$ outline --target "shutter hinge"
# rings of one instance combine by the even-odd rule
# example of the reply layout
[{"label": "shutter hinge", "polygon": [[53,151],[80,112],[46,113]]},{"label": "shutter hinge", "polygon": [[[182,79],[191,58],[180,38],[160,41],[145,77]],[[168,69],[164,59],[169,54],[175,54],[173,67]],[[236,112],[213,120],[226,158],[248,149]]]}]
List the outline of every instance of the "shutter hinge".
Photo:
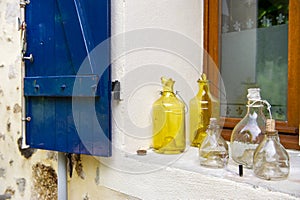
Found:
[{"label": "shutter hinge", "polygon": [[20,8],[25,8],[26,6],[26,5],[30,4],[30,0],[20,0]]},{"label": "shutter hinge", "polygon": [[112,82],[112,89],[113,99],[116,100],[120,101],[122,100],[121,97],[121,83],[117,80],[116,80]]}]

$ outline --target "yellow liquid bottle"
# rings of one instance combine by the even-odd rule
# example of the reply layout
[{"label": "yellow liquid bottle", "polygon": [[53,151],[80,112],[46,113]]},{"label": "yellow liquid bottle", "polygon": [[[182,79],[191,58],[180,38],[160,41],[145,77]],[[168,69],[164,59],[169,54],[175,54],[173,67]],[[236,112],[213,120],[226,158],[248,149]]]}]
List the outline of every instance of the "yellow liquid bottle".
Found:
[{"label": "yellow liquid bottle", "polygon": [[171,79],[167,79],[163,77],[161,79],[163,87],[163,91],[161,92],[161,96],[158,100],[154,102],[153,107],[153,111],[152,115],[153,121],[153,148],[155,152],[165,154],[175,154],[182,153],[185,149],[186,145],[185,130],[185,107],[182,101],[177,98],[173,91],[173,86],[175,82]]},{"label": "yellow liquid bottle", "polygon": [[203,141],[206,136],[206,130],[211,118],[216,118],[218,121],[219,117],[219,112],[220,106],[219,102],[216,98],[211,95],[209,87],[209,82],[207,79],[205,74],[203,73],[198,81],[199,86],[199,90],[196,96],[190,100],[189,106],[190,110],[189,120],[190,130],[190,145],[196,147],[200,147]]}]

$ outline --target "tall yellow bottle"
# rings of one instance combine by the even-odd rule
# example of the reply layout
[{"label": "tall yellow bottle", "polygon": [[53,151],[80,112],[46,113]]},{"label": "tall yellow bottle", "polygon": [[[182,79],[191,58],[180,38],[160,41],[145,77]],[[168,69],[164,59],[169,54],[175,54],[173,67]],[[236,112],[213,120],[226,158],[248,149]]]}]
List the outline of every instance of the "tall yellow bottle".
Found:
[{"label": "tall yellow bottle", "polygon": [[169,79],[162,77],[161,80],[163,87],[163,91],[161,92],[161,96],[158,100],[154,102],[153,107],[153,111],[152,115],[153,121],[153,148],[155,152],[165,154],[175,154],[182,153],[185,149],[186,145],[185,130],[185,107],[182,101],[177,98],[173,91],[173,86],[175,82],[171,78]]},{"label": "tall yellow bottle", "polygon": [[214,97],[211,95],[209,87],[209,82],[207,79],[206,75],[203,73],[198,81],[199,86],[199,90],[196,96],[190,100],[189,107],[190,113],[189,117],[190,127],[190,145],[196,147],[200,147],[202,142],[206,136],[206,130],[209,124],[210,120],[210,118],[214,118],[219,119],[220,108],[220,104],[218,100]]}]

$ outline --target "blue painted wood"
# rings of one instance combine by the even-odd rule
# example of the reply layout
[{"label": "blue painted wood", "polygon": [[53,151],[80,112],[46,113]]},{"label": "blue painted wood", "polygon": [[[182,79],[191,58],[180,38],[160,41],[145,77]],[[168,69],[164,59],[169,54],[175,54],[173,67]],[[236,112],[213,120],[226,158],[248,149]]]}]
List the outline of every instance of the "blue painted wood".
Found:
[{"label": "blue painted wood", "polygon": [[[94,56],[89,59],[88,55],[103,41],[110,37],[110,0],[32,0],[26,8],[27,36],[27,54],[32,53],[34,57],[34,63],[25,61],[24,91],[26,100],[26,115],[31,117],[31,121],[26,124],[26,141],[31,147],[73,153],[78,153],[102,156],[111,156],[111,110],[110,103],[111,88],[110,67],[103,64],[109,62],[110,54],[110,46],[105,47],[105,51],[101,51],[101,55]],[[74,80],[78,81],[73,91]],[[81,66],[85,59],[85,65]],[[96,93],[94,90],[96,85]]]},{"label": "blue painted wood", "polygon": [[[50,76],[28,77],[24,77],[24,96],[38,96],[63,97],[82,96],[82,97],[86,96],[90,96],[94,97],[99,96],[97,93],[97,85],[99,81],[99,77],[96,75],[79,75],[75,76]],[[78,82],[75,89],[73,88],[76,78]]]}]

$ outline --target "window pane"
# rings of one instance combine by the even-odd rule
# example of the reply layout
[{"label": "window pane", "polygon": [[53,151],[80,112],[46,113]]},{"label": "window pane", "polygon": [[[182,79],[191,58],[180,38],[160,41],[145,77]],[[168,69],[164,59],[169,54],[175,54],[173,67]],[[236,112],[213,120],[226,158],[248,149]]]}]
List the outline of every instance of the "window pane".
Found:
[{"label": "window pane", "polygon": [[222,109],[222,115],[229,117],[241,117],[245,115],[246,109],[245,105],[247,100],[247,89],[251,87],[260,87],[262,98],[268,100],[272,107],[272,113],[274,118],[278,120],[286,120],[287,88],[288,47],[288,0],[238,0],[222,0],[222,19],[221,42],[221,73],[225,85],[227,98],[227,106],[226,110]]}]

